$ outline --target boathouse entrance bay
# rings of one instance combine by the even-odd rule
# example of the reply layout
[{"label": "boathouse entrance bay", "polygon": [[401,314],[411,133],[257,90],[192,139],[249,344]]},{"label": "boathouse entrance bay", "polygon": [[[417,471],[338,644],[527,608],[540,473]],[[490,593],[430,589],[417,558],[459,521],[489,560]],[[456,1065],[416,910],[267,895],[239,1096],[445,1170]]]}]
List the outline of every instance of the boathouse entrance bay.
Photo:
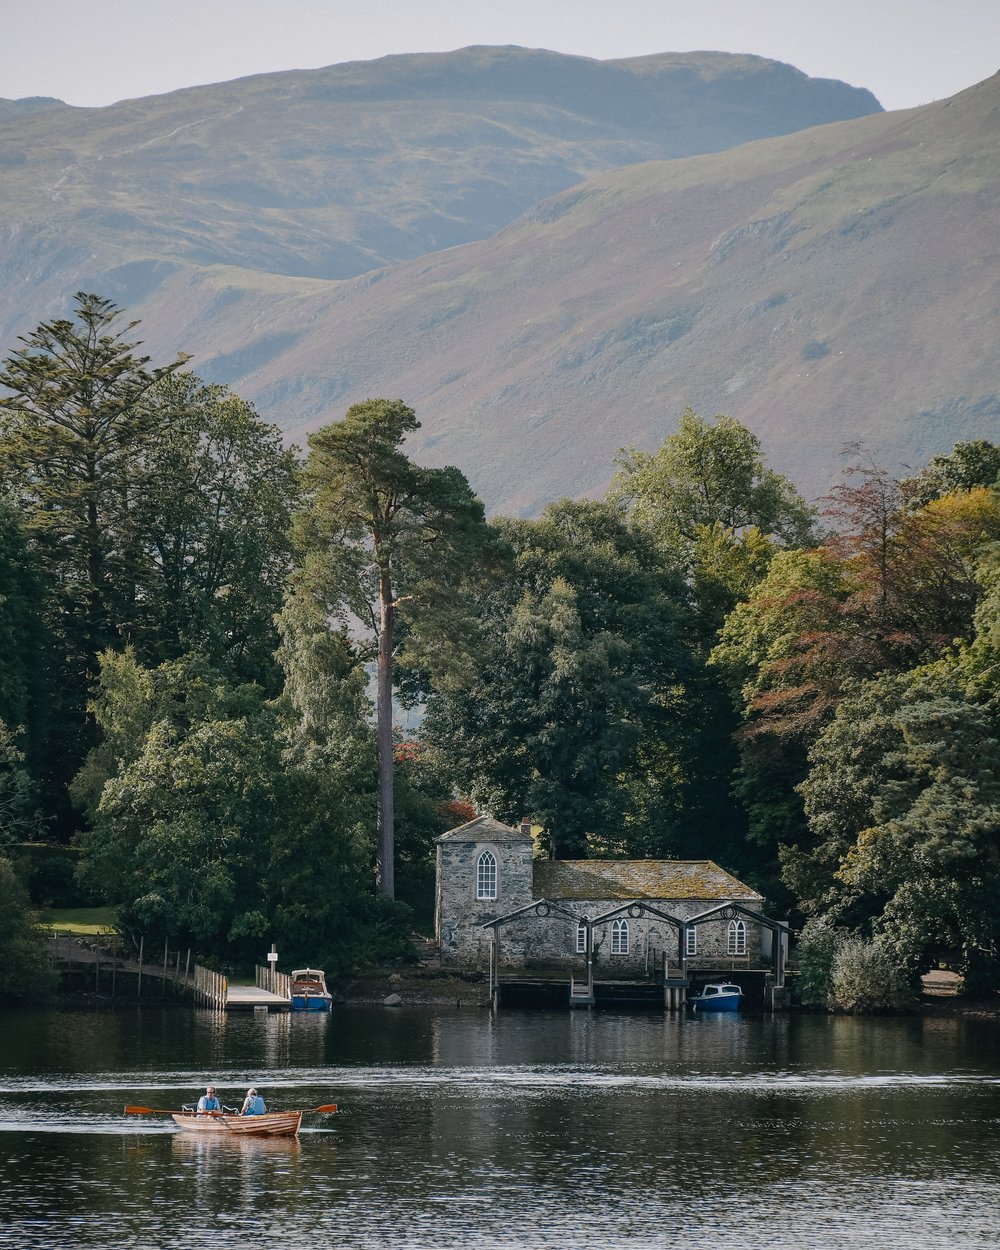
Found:
[{"label": "boathouse entrance bay", "polygon": [[[315,1247],[455,1248],[482,1247],[770,1247],[980,1247],[1000,1241],[1000,1073],[1000,1022],[989,1019],[706,1015],[348,1008],[312,1015],[247,1015],[145,1008],[117,1013],[6,1011],[0,1072],[0,1246],[29,1250],[111,1247]],[[315,1117],[294,1140],[226,1139],[178,1132],[168,1116],[123,1117],[125,1103],[171,1108],[195,1097],[209,1080],[230,1103],[254,1084],[274,1109],[338,1102],[337,1117]]]}]

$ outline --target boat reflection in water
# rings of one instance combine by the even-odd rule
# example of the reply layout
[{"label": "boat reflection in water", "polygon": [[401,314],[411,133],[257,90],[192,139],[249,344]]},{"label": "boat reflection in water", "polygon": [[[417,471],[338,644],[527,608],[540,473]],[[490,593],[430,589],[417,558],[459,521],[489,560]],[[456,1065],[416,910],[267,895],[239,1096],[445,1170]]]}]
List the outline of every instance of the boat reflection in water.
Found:
[{"label": "boat reflection in water", "polygon": [[226,1134],[199,1134],[177,1133],[171,1135],[171,1149],[177,1156],[189,1159],[206,1158],[231,1158],[237,1155],[248,1157],[281,1156],[287,1158],[297,1157],[301,1149],[301,1138],[240,1137]]}]

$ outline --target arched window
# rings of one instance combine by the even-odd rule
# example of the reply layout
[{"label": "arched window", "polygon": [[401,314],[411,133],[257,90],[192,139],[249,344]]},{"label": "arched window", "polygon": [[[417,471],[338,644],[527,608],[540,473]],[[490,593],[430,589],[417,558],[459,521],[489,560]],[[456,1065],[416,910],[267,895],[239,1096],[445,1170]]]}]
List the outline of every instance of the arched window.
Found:
[{"label": "arched window", "polygon": [[611,935],[611,955],[625,955],[629,953],[629,928],[627,920],[617,919],[612,922]]},{"label": "arched window", "polygon": [[491,900],[497,898],[497,862],[495,857],[490,851],[484,851],[479,858],[477,868],[476,898]]},{"label": "arched window", "polygon": [[729,922],[727,937],[727,954],[733,956],[747,954],[746,935],[746,923],[741,919],[736,919]]},{"label": "arched window", "polygon": [[586,953],[587,947],[587,925],[581,921],[578,925],[576,939],[576,953]]},{"label": "arched window", "polygon": [[685,932],[685,952],[686,956],[697,956],[697,930],[696,926],[687,926]]}]

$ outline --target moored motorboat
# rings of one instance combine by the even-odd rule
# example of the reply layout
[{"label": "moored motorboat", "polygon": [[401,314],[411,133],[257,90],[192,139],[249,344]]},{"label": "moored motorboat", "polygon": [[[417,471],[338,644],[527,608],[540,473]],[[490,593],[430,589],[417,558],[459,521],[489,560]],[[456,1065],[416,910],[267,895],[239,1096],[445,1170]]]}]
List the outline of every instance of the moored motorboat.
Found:
[{"label": "moored motorboat", "polygon": [[293,1011],[325,1012],[330,1010],[332,1005],[332,997],[327,988],[324,971],[316,969],[306,968],[291,971],[290,978],[291,1007]]},{"label": "moored motorboat", "polygon": [[222,1133],[236,1136],[271,1137],[294,1137],[299,1133],[303,1111],[274,1112],[248,1116],[221,1112],[205,1113],[182,1111],[171,1113],[173,1119],[183,1130],[204,1133]]},{"label": "moored motorboat", "polygon": [[688,1003],[694,1011],[709,1012],[739,1012],[742,995],[741,986],[731,983],[710,983],[702,986],[699,993],[688,998]]}]

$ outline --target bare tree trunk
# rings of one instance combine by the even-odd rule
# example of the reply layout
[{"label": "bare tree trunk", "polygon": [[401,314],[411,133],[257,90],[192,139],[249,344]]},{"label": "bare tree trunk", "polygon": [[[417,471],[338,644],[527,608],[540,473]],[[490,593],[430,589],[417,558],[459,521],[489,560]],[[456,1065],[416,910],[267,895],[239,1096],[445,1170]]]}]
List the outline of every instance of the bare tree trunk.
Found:
[{"label": "bare tree trunk", "polygon": [[394,899],[394,814],[392,714],[392,675],[394,606],[388,572],[383,570],[380,577],[380,624],[377,659],[377,748],[378,770],[378,850],[376,872],[377,893],[381,896]]}]

